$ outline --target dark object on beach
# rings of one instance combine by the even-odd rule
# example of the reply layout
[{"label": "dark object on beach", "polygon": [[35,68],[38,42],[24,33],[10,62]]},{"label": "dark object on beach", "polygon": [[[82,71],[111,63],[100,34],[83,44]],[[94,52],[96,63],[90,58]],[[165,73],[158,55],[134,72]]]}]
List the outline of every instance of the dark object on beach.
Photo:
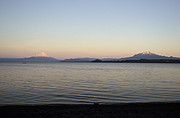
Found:
[{"label": "dark object on beach", "polygon": [[104,105],[102,104],[96,105],[55,105],[14,105],[0,106],[0,110],[1,118],[178,118],[180,117],[180,113],[179,111],[180,107],[180,103],[131,103],[127,104],[118,104]]},{"label": "dark object on beach", "polygon": [[96,105],[96,106],[100,104],[97,102],[95,102],[94,105]]}]

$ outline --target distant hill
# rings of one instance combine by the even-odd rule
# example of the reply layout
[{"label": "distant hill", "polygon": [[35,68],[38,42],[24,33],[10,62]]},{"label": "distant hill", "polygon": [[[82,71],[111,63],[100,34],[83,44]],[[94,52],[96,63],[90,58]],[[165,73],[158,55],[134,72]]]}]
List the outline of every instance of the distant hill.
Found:
[{"label": "distant hill", "polygon": [[24,58],[24,61],[27,62],[57,62],[60,60],[50,57],[41,56],[37,57],[34,57]]},{"label": "distant hill", "polygon": [[[70,59],[65,59],[60,62],[90,62],[95,60],[99,58],[72,58]],[[114,58],[104,58],[99,60],[105,61],[118,60]]]},{"label": "distant hill", "polygon": [[0,62],[59,62],[59,60],[55,58],[51,57],[50,57],[44,52],[42,52],[34,56],[26,58],[0,58]]},{"label": "distant hill", "polygon": [[136,54],[135,55],[131,57],[124,58],[118,59],[121,60],[134,60],[147,59],[152,59],[150,60],[155,59],[180,59],[180,58],[172,57],[173,56],[170,57],[158,55],[154,53],[152,53],[148,51],[142,53]]},{"label": "distant hill", "polygon": [[97,58],[70,58],[72,59],[67,59],[60,61],[63,62],[90,62],[96,59]]},{"label": "distant hill", "polygon": [[51,57],[39,56],[35,57],[23,58],[0,58],[0,62],[57,62],[60,60]]},{"label": "distant hill", "polygon": [[133,60],[115,60],[107,61],[103,61],[99,59],[97,59],[91,62],[96,63],[180,63],[180,59],[147,59]]},{"label": "distant hill", "polygon": [[0,58],[0,62],[24,62],[24,58]]}]

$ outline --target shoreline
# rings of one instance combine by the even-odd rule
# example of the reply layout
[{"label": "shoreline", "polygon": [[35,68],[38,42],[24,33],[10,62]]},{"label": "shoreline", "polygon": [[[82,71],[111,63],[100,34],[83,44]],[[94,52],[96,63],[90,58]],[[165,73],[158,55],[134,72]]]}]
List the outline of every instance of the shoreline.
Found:
[{"label": "shoreline", "polygon": [[93,118],[106,118],[113,117],[117,118],[121,117],[126,118],[145,118],[143,117],[152,118],[179,118],[180,116],[179,107],[180,109],[180,104],[179,100],[174,102],[158,102],[138,103],[125,103],[105,104],[100,104],[96,103],[92,104],[45,104],[37,105],[33,104],[23,105],[8,105],[0,106],[0,113],[3,117],[4,118],[11,118],[15,117],[22,118],[49,118],[47,117],[53,118],[57,117],[66,118],[76,118],[80,117]]},{"label": "shoreline", "polygon": [[61,103],[57,103],[43,104],[35,104],[29,103],[25,104],[27,103],[23,104],[0,104],[0,107],[7,106],[57,106],[70,105],[74,106],[75,105],[86,105],[84,106],[88,105],[86,106],[97,105],[131,105],[135,104],[133,105],[138,104],[136,105],[141,104],[176,104],[174,103],[180,104],[180,100],[175,100],[177,101],[161,101],[163,102],[158,101],[142,102],[127,102],[111,103],[96,102],[92,103],[94,102],[90,103],[81,103],[83,104],[79,103],[65,104]]}]

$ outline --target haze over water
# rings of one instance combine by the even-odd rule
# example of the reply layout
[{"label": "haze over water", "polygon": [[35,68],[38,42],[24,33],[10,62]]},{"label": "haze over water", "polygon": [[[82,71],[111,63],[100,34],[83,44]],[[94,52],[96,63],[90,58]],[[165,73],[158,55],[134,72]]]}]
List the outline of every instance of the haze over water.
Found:
[{"label": "haze over water", "polygon": [[0,63],[0,104],[53,104],[51,103],[68,104],[92,103],[96,102],[107,103],[117,103],[140,102],[149,102],[178,101],[180,97],[180,64],[156,64],[130,63],[132,64],[124,63],[29,63],[25,64],[19,63]]}]

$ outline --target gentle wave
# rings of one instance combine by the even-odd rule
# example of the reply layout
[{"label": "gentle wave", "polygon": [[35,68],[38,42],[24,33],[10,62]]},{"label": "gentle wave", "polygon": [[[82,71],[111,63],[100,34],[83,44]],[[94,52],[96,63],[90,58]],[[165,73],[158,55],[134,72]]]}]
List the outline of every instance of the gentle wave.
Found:
[{"label": "gentle wave", "polygon": [[96,102],[105,103],[119,103],[138,102],[171,101],[179,101],[180,95],[180,64],[122,64],[124,63],[116,64],[110,64],[104,63],[100,64],[88,63],[29,63],[25,64],[19,63],[0,63],[0,104],[49,104],[53,103],[66,104],[92,103]]}]

